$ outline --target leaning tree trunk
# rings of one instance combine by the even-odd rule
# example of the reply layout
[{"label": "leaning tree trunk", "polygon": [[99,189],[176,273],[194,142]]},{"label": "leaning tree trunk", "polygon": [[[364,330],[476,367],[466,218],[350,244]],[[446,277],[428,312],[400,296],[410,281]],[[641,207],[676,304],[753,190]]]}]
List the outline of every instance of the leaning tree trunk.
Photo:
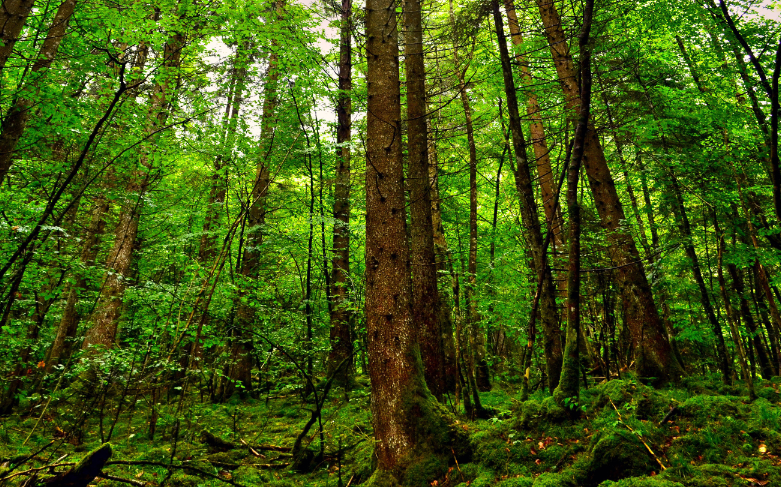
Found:
[{"label": "leaning tree trunk", "polygon": [[[76,274],[74,283],[69,285],[67,295],[65,308],[57,328],[57,333],[50,349],[46,360],[45,371],[49,374],[55,366],[67,360],[71,354],[72,340],[76,337],[78,325],[81,317],[77,309],[78,297],[88,286],[86,271],[79,270]],[[101,239],[105,229],[106,216],[109,210],[109,199],[99,196],[93,209],[90,223],[83,243],[80,260],[84,269],[89,269],[95,265]]]},{"label": "leaning tree trunk", "polygon": [[435,455],[440,456],[440,461],[462,453],[462,430],[448,421],[447,415],[426,387],[417,339],[416,325],[412,318],[412,299],[409,258],[406,229],[404,177],[401,142],[401,116],[398,38],[395,3],[388,0],[366,0],[367,75],[368,97],[366,155],[366,290],[365,311],[368,341],[369,369],[372,386],[371,403],[377,465],[373,480],[379,484],[397,482],[404,484],[407,471],[415,464],[421,467]]},{"label": "leaning tree trunk", "polygon": [[[604,152],[591,122],[584,143],[584,166],[602,225],[608,233],[610,258],[616,269],[615,275],[621,294],[637,362],[637,371],[643,377],[654,377],[661,381],[675,379],[680,375],[681,367],[672,353],[670,344],[652,294],[640,256],[632,236],[620,226],[626,219]],[[580,97],[577,83],[578,79],[560,17],[553,0],[535,0],[539,10],[554,63],[566,101],[568,110],[576,110],[580,105]]]},{"label": "leaning tree trunk", "polygon": [[[342,0],[340,40],[339,87],[337,110],[337,157],[336,180],[334,186],[334,210],[332,276],[330,294],[331,305],[330,318],[330,340],[331,348],[327,361],[328,375],[337,374],[337,384],[348,385],[352,367],[353,344],[351,326],[351,314],[349,301],[350,243],[350,202],[351,150],[349,146],[351,139],[352,93],[352,48],[351,44],[352,16],[352,0]],[[337,369],[341,363],[341,369]]]},{"label": "leaning tree trunk", "polygon": [[37,90],[40,77],[51,66],[66,32],[69,21],[75,9],[77,0],[65,0],[60,6],[53,20],[44,42],[39,52],[38,57],[32,68],[32,80],[31,85],[24,88],[3,120],[0,136],[0,183],[1,185],[12,165],[12,159],[18,142],[23,135],[31,116],[31,110],[35,101],[31,99]]},{"label": "leaning tree trunk", "polygon": [[546,362],[546,370],[549,388],[552,392],[558,384],[562,366],[562,351],[560,331],[555,300],[556,293],[551,270],[544,246],[543,237],[527,153],[527,146],[522,129],[514,80],[498,2],[494,0],[492,3],[495,27],[499,42],[499,49],[509,116],[509,121],[516,163],[515,168],[516,187],[520,197],[524,236],[530,246],[537,280],[541,282],[540,311],[544,335],[543,346]]},{"label": "leaning tree trunk", "polygon": [[13,51],[15,44],[18,39],[33,6],[35,0],[4,0],[0,9],[0,41],[2,41],[2,46],[0,46],[0,72],[2,72]]},{"label": "leaning tree trunk", "polygon": [[[142,152],[139,163],[144,170],[136,171],[131,177],[126,190],[128,197],[123,203],[115,233],[114,243],[107,261],[107,271],[102,293],[92,316],[92,323],[86,334],[82,348],[86,350],[92,346],[112,347],[116,336],[122,305],[125,288],[124,278],[129,275],[139,227],[139,219],[143,201],[149,186],[151,165],[149,152]],[[166,44],[163,53],[163,68],[160,82],[155,86],[149,111],[149,124],[146,131],[151,136],[158,132],[167,120],[169,107],[176,87],[176,71],[179,67],[184,40],[183,34],[174,34]]]}]

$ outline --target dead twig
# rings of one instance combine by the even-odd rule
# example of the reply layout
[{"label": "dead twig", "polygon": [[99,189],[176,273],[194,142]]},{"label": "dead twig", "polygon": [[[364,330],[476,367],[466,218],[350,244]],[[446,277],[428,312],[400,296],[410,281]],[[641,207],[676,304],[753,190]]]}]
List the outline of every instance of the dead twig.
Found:
[{"label": "dead twig", "polygon": [[126,483],[140,487],[146,486],[145,482],[113,476],[107,474],[101,473],[96,477],[122,483]]},{"label": "dead twig", "polygon": [[667,469],[665,466],[642,437],[642,436],[635,432],[629,425],[624,422],[620,412],[615,405],[612,400],[613,399],[608,398],[612,406],[617,413],[620,421],[627,429],[639,439],[662,469],[663,470]]}]

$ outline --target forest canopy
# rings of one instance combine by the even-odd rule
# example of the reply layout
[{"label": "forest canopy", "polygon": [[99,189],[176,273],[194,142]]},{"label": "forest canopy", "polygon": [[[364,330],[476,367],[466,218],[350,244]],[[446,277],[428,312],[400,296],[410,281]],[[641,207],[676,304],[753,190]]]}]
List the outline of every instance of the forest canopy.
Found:
[{"label": "forest canopy", "polygon": [[168,485],[616,485],[765,485],[781,482],[781,168],[778,151],[781,6],[776,0],[619,1],[497,0],[236,0],[3,0],[0,10],[0,455],[0,486]]}]

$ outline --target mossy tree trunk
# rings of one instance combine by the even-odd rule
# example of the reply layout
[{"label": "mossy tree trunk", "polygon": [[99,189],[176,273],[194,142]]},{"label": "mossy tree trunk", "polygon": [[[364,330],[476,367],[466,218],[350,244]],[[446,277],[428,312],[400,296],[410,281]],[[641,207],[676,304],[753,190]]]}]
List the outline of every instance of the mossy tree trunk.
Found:
[{"label": "mossy tree trunk", "polygon": [[580,273],[581,255],[581,207],[578,198],[578,185],[581,167],[586,154],[586,139],[589,128],[592,86],[591,59],[589,40],[594,4],[594,0],[587,0],[584,8],[582,28],[579,36],[580,58],[580,105],[578,121],[575,132],[571,156],[567,174],[567,204],[569,220],[568,251],[567,314],[566,342],[560,382],[554,393],[554,399],[562,406],[567,399],[577,399],[579,391],[581,301],[580,297],[581,281]]},{"label": "mossy tree trunk", "polygon": [[415,325],[412,319],[412,300],[409,253],[407,241],[401,141],[401,105],[400,101],[398,31],[395,2],[391,0],[367,0],[366,7],[368,105],[366,155],[366,292],[365,311],[368,339],[369,369],[372,386],[371,408],[376,442],[375,451],[379,467],[371,482],[377,485],[392,483],[411,484],[411,476],[423,473],[414,465],[423,466],[431,456],[449,452],[452,447],[460,451],[456,428],[452,428],[445,412],[426,387]]}]

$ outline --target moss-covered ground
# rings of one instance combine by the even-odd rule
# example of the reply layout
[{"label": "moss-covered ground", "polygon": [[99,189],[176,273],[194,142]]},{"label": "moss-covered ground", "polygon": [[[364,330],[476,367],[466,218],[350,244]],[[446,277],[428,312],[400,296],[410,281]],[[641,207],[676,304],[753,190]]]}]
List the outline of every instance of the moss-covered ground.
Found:
[{"label": "moss-covered ground", "polygon": [[[496,412],[493,418],[472,422],[460,417],[460,426],[469,434],[473,452],[470,462],[452,460],[447,472],[421,481],[421,475],[415,477],[421,486],[523,487],[564,486],[639,487],[781,485],[781,395],[778,382],[758,381],[756,387],[759,398],[751,403],[745,390],[702,380],[685,382],[674,387],[656,390],[629,378],[591,386],[581,392],[580,400],[563,409],[539,391],[522,404],[514,387],[498,383],[482,396],[483,404]],[[163,391],[154,410],[157,416],[154,439],[150,438],[151,403],[126,393],[118,412],[119,397],[89,401],[66,394],[48,404],[43,399],[26,403],[14,415],[0,418],[0,480],[0,485],[37,485],[67,469],[105,442],[111,442],[112,455],[102,473],[116,479],[98,478],[89,485],[207,486],[211,485],[336,486],[360,485],[371,477],[373,441],[367,385],[348,392],[335,389],[325,403],[321,419],[309,431],[302,442],[310,459],[299,472],[293,468],[291,449],[311,415],[312,399],[282,386],[258,398],[235,399],[223,404],[202,403],[199,395],[182,396]]]}]

